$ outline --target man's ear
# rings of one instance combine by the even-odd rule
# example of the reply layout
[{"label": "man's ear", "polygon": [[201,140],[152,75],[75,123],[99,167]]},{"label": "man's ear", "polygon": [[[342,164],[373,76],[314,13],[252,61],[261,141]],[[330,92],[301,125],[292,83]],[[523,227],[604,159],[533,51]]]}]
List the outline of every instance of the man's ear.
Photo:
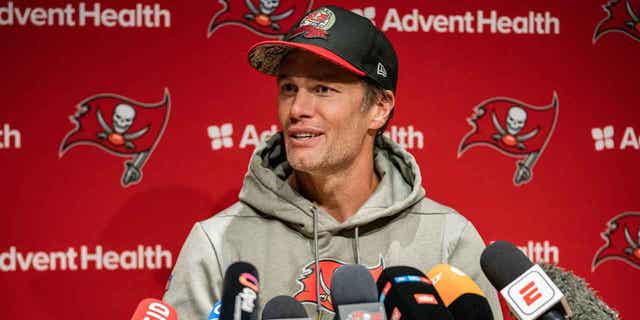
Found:
[{"label": "man's ear", "polygon": [[374,130],[378,130],[384,126],[392,111],[395,105],[395,96],[393,92],[389,90],[384,90],[376,99],[374,105],[370,108],[373,113],[370,125],[370,129]]}]

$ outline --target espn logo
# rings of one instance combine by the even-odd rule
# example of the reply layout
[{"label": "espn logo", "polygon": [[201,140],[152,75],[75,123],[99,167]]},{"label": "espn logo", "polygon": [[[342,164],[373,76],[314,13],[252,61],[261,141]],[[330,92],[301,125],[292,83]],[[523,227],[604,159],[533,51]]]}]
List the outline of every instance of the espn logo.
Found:
[{"label": "espn logo", "polygon": [[433,294],[414,294],[414,297],[417,303],[420,304],[430,304],[434,305],[439,304]]},{"label": "espn logo", "polygon": [[519,319],[525,320],[534,319],[558,303],[564,296],[538,265],[535,265],[506,287],[501,290],[501,293],[511,308],[513,312],[517,314]]}]

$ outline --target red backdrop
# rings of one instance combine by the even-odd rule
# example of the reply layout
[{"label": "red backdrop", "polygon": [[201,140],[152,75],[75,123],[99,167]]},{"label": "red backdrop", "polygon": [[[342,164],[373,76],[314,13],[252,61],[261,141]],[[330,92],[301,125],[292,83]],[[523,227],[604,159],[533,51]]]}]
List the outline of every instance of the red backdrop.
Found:
[{"label": "red backdrop", "polygon": [[[254,43],[278,32],[242,17],[249,9],[243,0],[196,0],[185,3],[140,1],[80,2],[74,1],[0,1],[0,60],[5,61],[0,85],[3,101],[0,110],[0,146],[1,193],[0,254],[1,312],[7,319],[129,319],[139,299],[160,296],[183,241],[193,223],[209,216],[235,202],[254,143],[276,130],[275,81],[254,71],[247,63],[246,50]],[[640,281],[640,252],[623,253],[638,242],[640,201],[637,194],[640,124],[638,77],[640,73],[639,0],[617,2],[605,8],[606,0],[572,1],[391,1],[340,1],[340,5],[360,11],[386,32],[396,48],[400,62],[397,108],[390,135],[405,144],[420,164],[428,196],[459,210],[475,224],[487,242],[503,238],[523,247],[534,260],[553,261],[587,279],[606,301],[629,320],[638,315],[632,290]],[[86,116],[79,126],[97,128],[96,109],[86,110],[87,100],[102,111],[109,130],[117,104],[130,104],[136,113],[130,133],[149,126],[146,137],[107,136],[110,142],[140,142],[133,148],[112,145],[91,135],[62,152],[63,140],[78,125],[70,119],[85,105]],[[490,118],[493,112],[504,131],[509,109],[519,105],[529,117],[518,135],[490,137],[497,130]],[[281,1],[276,13],[292,12],[287,18],[273,22],[285,30],[308,9],[328,1]],[[621,227],[611,233],[611,243],[607,248],[604,234],[611,219],[628,229],[632,239],[623,236]],[[477,144],[462,151],[464,137],[473,134],[473,121],[478,128]],[[531,179],[515,181],[516,170],[524,165],[533,169]],[[507,144],[536,129],[536,135],[519,148]],[[96,263],[96,250],[103,257]]]}]

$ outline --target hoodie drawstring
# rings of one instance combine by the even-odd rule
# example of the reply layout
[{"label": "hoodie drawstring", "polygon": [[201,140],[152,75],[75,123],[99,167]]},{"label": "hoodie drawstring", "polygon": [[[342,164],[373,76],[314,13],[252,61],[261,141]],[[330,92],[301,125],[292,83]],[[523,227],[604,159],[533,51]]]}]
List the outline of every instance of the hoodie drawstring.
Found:
[{"label": "hoodie drawstring", "polygon": [[318,238],[318,222],[317,211],[314,205],[311,209],[313,214],[313,226],[314,248],[315,263],[316,277],[316,287],[317,309],[318,319],[320,318],[321,310],[322,310],[320,296],[320,270],[319,261]]},{"label": "hoodie drawstring", "polygon": [[360,264],[359,242],[359,228],[357,225],[355,228],[354,247],[355,262],[356,264]]}]

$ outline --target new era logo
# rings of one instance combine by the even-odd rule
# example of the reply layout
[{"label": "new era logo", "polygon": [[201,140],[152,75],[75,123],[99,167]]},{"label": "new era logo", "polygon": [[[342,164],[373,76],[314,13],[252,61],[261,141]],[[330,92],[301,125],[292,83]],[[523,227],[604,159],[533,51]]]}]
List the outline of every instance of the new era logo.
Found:
[{"label": "new era logo", "polygon": [[214,150],[218,150],[222,148],[229,148],[233,147],[233,141],[231,137],[233,133],[233,127],[231,123],[226,123],[218,127],[214,125],[208,127],[207,131],[210,139],[211,137],[211,148]]},{"label": "new era logo", "polygon": [[379,62],[377,66],[377,74],[381,76],[386,78],[387,76],[387,72],[385,67]]},{"label": "new era logo", "polygon": [[607,149],[614,149],[614,142],[613,138],[614,134],[614,127],[610,125],[603,128],[592,128],[591,134],[595,142],[595,148],[597,151],[601,151],[606,148]]}]

